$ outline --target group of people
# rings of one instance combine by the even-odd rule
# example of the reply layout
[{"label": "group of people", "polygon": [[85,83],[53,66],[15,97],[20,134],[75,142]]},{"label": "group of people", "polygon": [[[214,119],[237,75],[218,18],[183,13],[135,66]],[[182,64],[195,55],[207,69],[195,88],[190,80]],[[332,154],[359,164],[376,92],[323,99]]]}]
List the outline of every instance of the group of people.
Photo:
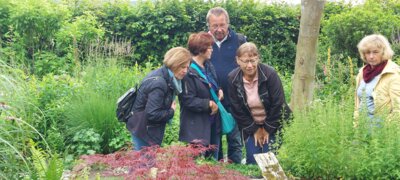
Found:
[{"label": "group of people", "polygon": [[[285,100],[285,96],[282,83],[276,71],[271,67],[261,63],[261,56],[256,45],[246,41],[245,37],[229,28],[230,23],[227,11],[220,7],[209,9],[206,19],[209,32],[192,33],[188,39],[187,48],[177,47],[170,49],[165,54],[162,67],[153,71],[145,77],[138,89],[138,95],[134,104],[134,115],[128,121],[126,126],[131,133],[135,150],[140,150],[144,147],[155,145],[161,145],[167,123],[173,118],[176,108],[175,100],[177,95],[180,105],[180,123],[179,140],[188,143],[201,144],[205,146],[211,145],[215,148],[204,154],[219,160],[223,158],[221,145],[222,140],[221,119],[217,104],[211,95],[211,91],[215,92],[227,111],[232,114],[237,124],[231,132],[226,135],[228,146],[228,159],[236,163],[242,163],[242,150],[244,144],[246,151],[246,164],[255,164],[254,154],[261,153],[269,151],[283,122],[291,117],[291,111]],[[400,106],[400,69],[391,59],[394,54],[386,38],[380,35],[370,35],[361,40],[358,46],[361,57],[367,65],[362,68],[357,78],[356,111],[361,111],[362,107],[366,106],[369,114],[373,116],[384,109],[389,109],[390,113],[399,112]]]}]

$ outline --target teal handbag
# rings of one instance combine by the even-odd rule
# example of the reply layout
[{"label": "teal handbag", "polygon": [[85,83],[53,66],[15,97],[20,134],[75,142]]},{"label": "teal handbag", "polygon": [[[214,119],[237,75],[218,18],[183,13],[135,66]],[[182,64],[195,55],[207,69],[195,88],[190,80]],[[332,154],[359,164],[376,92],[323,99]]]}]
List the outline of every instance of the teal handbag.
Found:
[{"label": "teal handbag", "polygon": [[[218,107],[220,113],[222,126],[222,134],[227,134],[231,132],[234,128],[236,126],[236,122],[231,113],[227,112],[226,110],[218,98],[215,92],[210,87],[210,92],[214,101],[215,101]],[[196,64],[192,63],[190,67],[197,71],[202,78],[208,83],[208,81],[206,77],[199,68]]]}]

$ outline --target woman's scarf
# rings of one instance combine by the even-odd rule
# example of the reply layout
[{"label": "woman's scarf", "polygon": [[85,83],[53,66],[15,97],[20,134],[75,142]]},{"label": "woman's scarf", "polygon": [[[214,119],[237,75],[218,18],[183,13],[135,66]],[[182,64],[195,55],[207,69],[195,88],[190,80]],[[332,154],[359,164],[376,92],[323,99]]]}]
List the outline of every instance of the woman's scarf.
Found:
[{"label": "woman's scarf", "polygon": [[375,67],[373,67],[369,64],[364,67],[363,72],[363,78],[365,82],[365,83],[369,83],[375,77],[380,74],[386,65],[388,61],[385,61]]},{"label": "woman's scarf", "polygon": [[177,95],[181,93],[182,91],[182,85],[181,80],[176,79],[176,78],[171,70],[168,67],[168,72],[170,76],[173,80],[172,81],[175,88],[175,94]]}]

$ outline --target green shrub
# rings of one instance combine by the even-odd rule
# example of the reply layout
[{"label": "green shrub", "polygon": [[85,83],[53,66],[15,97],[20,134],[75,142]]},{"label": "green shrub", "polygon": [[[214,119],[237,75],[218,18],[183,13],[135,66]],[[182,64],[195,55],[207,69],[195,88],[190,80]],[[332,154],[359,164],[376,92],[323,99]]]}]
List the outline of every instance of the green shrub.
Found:
[{"label": "green shrub", "polygon": [[[30,87],[27,76],[19,70],[5,65],[0,60],[0,148],[0,179],[34,179],[44,172],[48,178],[57,176],[56,172],[62,172],[62,165],[55,154],[53,154],[43,135],[30,123],[35,118],[42,119],[43,117],[40,111],[37,107],[38,103],[35,92]],[[42,153],[38,152],[39,147],[31,140],[36,138],[42,147]],[[53,165],[46,164],[48,159]],[[39,161],[44,163],[39,166],[37,166]],[[28,143],[29,139],[32,143]],[[34,78],[32,81],[36,82]],[[53,164],[57,161],[59,163]],[[45,169],[47,171],[41,171]]]},{"label": "green shrub", "polygon": [[19,67],[24,70],[28,69],[29,65],[27,61],[26,60],[27,51],[24,46],[25,46],[23,42],[21,42],[21,36],[17,33],[15,32],[13,28],[10,28],[8,32],[3,36],[4,41],[0,43],[0,61],[6,62],[9,65],[15,67]]},{"label": "green shrub", "polygon": [[[38,102],[38,107],[44,115],[40,118],[31,119],[30,122],[35,127],[40,130],[41,133],[45,135],[49,135],[48,133],[52,133],[52,129],[60,130],[62,132],[68,131],[65,125],[65,117],[63,113],[65,112],[65,107],[68,103],[73,95],[77,93],[79,89],[83,84],[69,75],[60,75],[46,74],[40,81],[33,77],[30,83],[30,88],[33,92],[32,95],[34,95]],[[56,149],[62,150],[57,145]],[[51,135],[52,136],[56,134]]]},{"label": "green shrub", "polygon": [[79,58],[81,51],[85,51],[85,49],[89,48],[88,44],[93,41],[98,41],[104,39],[104,30],[101,26],[99,22],[97,21],[97,17],[92,14],[92,12],[85,12],[83,15],[75,17],[71,22],[66,22],[55,35],[57,43],[57,47],[59,55],[63,55],[66,53],[71,53]]},{"label": "green shrub", "polygon": [[31,69],[31,72],[35,72],[34,68],[35,60],[35,53],[45,50],[54,48],[54,42],[53,42],[55,33],[60,29],[63,22],[69,17],[68,12],[61,4],[46,0],[29,0],[25,1],[12,1],[11,11],[10,16],[11,27],[15,28],[15,32],[21,36],[21,41],[25,46],[26,51],[27,49],[27,60],[29,60],[29,64]]},{"label": "green shrub", "polygon": [[148,61],[158,63],[162,61],[164,53],[171,48],[178,45],[182,46],[186,44],[187,37],[189,32],[198,31],[194,29],[191,29],[191,17],[185,12],[186,10],[184,5],[185,4],[177,0],[172,0],[168,1],[147,1],[139,3],[136,5],[132,12],[136,16],[134,20],[127,30],[130,35],[134,49],[134,60],[140,62]]},{"label": "green shrub", "polygon": [[320,49],[321,54],[317,61],[316,72],[316,77],[314,93],[315,97],[314,99],[330,99],[341,100],[343,94],[347,94],[355,85],[355,76],[358,71],[358,67],[355,66],[358,59],[353,59],[349,57],[345,57],[340,54],[331,54],[330,49],[328,49],[323,55]]},{"label": "green shrub", "polygon": [[41,77],[45,75],[50,73],[55,75],[68,74],[73,71],[72,70],[72,62],[68,59],[64,57],[59,57],[55,54],[50,52],[42,52],[40,53],[36,53],[35,55],[36,57],[36,61],[34,65],[35,73],[37,76]]},{"label": "green shrub", "polygon": [[69,147],[71,151],[72,152],[76,155],[94,154],[101,151],[101,144],[103,140],[100,135],[101,134],[96,133],[93,129],[80,129],[73,137],[72,142],[70,146]]},{"label": "green shrub", "polygon": [[354,109],[352,93],[344,94],[345,98],[340,101],[333,100],[317,101],[307,110],[309,111],[295,113],[294,119],[292,124],[284,129],[283,144],[279,150],[278,158],[286,173],[292,174],[296,177],[311,179],[335,179],[339,178],[348,179],[395,179],[399,178],[400,166],[397,162],[400,160],[400,155],[394,152],[400,145],[398,138],[400,134],[400,125],[396,122],[384,122],[381,127],[371,127],[366,114],[360,118],[358,127],[353,127],[353,111]]},{"label": "green shrub", "polygon": [[9,18],[10,14],[11,2],[10,4],[9,0],[0,0],[0,44],[1,44],[5,33],[8,31],[8,27],[10,23]]},{"label": "green shrub", "polygon": [[367,3],[365,5],[353,7],[351,11],[345,11],[342,13],[336,15],[332,15],[324,24],[322,31],[323,35],[329,39],[329,42],[332,46],[332,52],[335,54],[345,54],[343,56],[358,57],[357,43],[365,36],[374,33],[379,33],[389,38],[400,29],[400,18],[398,15],[394,14],[392,10],[386,9],[382,6],[383,2]]},{"label": "green shrub", "polygon": [[[61,153],[65,151],[65,138],[63,134],[61,133],[64,131],[62,131],[55,126],[57,125],[52,125],[46,132],[46,140],[50,148],[54,151],[58,153]],[[60,126],[60,124],[56,124],[59,126]]]},{"label": "green shrub", "polygon": [[[114,136],[118,121],[116,120],[115,113],[115,104],[116,100],[107,97],[99,93],[87,91],[85,92],[80,92],[80,94],[72,98],[68,106],[65,111],[67,131],[66,133],[69,137],[74,136],[79,132],[86,129],[93,129],[93,131],[101,136],[102,140],[99,145],[100,149],[92,149],[101,151],[95,151],[97,152],[107,153],[112,151],[108,146],[109,142]],[[67,142],[75,144],[74,140]]]},{"label": "green shrub", "polygon": [[120,133],[122,124],[117,121],[115,112],[116,108],[116,102],[119,96],[135,84],[139,82],[152,68],[151,66],[141,68],[137,65],[131,69],[120,67],[112,61],[107,63],[97,62],[90,63],[86,66],[84,71],[79,78],[83,84],[77,93],[72,96],[67,105],[64,112],[66,128],[65,130],[67,144],[73,143],[71,140],[76,133],[83,129],[91,129],[101,136],[102,140],[99,153],[109,153],[118,150],[124,142],[120,142],[127,138],[126,131]]},{"label": "green shrub", "polygon": [[129,147],[132,147],[131,141],[132,143],[132,141],[130,132],[128,131],[124,123],[122,123],[118,126],[117,126],[115,131],[113,132],[115,133],[113,137],[110,141],[108,145],[112,151],[115,151]]},{"label": "green shrub", "polygon": [[[260,52],[267,63],[271,65],[276,65],[288,71],[293,72],[294,68],[294,64],[296,44],[298,36],[300,23],[299,19],[300,13],[299,9],[291,6],[280,4],[282,5],[268,5],[255,3],[255,4],[242,7],[239,3],[236,11],[232,9],[233,13],[237,12],[238,20],[241,24],[237,25],[238,29],[237,31],[244,33],[247,37],[249,41],[256,43],[260,48]],[[232,21],[232,24],[236,24],[236,21]]]}]

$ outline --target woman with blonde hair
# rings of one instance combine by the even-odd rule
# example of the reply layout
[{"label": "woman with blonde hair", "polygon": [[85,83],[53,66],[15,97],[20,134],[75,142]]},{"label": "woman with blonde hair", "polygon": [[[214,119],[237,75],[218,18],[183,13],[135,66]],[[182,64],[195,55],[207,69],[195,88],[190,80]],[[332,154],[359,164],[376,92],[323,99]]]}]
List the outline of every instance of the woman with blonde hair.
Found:
[{"label": "woman with blonde hair", "polygon": [[137,96],[133,106],[133,115],[128,120],[126,126],[131,133],[135,151],[136,150],[140,150],[144,147],[155,145],[161,145],[164,135],[166,123],[173,118],[176,109],[175,96],[182,92],[181,81],[186,74],[189,67],[191,56],[190,52],[186,48],[180,47],[176,47],[167,51],[164,58],[162,67],[151,72],[144,78],[138,90]]},{"label": "woman with blonde hair", "polygon": [[358,43],[357,47],[361,58],[365,64],[360,70],[356,78],[355,114],[355,118],[359,116],[359,112],[363,112],[363,108],[367,114],[371,119],[372,123],[377,125],[382,120],[376,116],[387,115],[398,115],[400,111],[400,69],[398,65],[391,60],[394,54],[387,39],[383,36],[378,34],[373,34],[365,37]]}]

